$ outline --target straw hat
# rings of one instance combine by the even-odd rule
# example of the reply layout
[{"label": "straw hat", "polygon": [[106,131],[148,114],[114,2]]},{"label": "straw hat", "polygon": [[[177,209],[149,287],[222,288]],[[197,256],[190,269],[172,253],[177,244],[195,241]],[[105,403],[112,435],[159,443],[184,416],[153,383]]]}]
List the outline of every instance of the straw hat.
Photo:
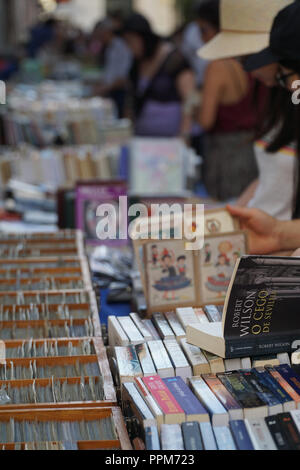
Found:
[{"label": "straw hat", "polygon": [[264,49],[269,45],[270,33],[273,22],[276,16],[282,9],[291,4],[294,0],[221,0],[221,9],[220,13],[221,19],[221,32],[211,41],[202,47],[198,52],[203,59],[214,60],[224,58],[242,56],[258,52]]}]

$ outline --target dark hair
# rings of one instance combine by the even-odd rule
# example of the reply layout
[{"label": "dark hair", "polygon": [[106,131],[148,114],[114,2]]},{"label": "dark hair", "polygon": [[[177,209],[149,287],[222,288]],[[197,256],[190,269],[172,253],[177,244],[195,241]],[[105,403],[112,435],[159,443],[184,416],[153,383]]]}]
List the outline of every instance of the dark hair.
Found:
[{"label": "dark hair", "polygon": [[168,254],[167,254],[162,257],[162,261],[165,261],[166,257],[167,258],[171,259],[171,256]]},{"label": "dark hair", "polygon": [[186,260],[186,256],[182,255],[183,256],[179,256],[177,259],[178,263],[180,260],[184,260],[185,261]]},{"label": "dark hair", "polygon": [[[294,179],[294,197],[293,218],[300,218],[300,129],[300,106],[293,104],[291,97],[291,92],[287,89],[274,87],[271,91],[266,110],[258,128],[256,139],[262,138],[272,131],[276,130],[271,141],[265,150],[270,153],[275,153],[284,147],[289,145],[295,142],[297,155],[297,170]],[[300,64],[294,64],[293,68],[285,62],[286,67],[290,68],[300,75]]]},{"label": "dark hair", "polygon": [[220,30],[220,0],[207,0],[203,3],[199,5],[196,11],[197,18],[200,19],[204,20],[208,22],[214,27],[218,30]]},{"label": "dark hair", "polygon": [[129,17],[125,23],[123,30],[123,34],[131,32],[137,34],[142,38],[144,45],[144,56],[148,58],[153,57],[161,40],[161,37],[154,33],[149,22],[142,14],[134,13]]}]

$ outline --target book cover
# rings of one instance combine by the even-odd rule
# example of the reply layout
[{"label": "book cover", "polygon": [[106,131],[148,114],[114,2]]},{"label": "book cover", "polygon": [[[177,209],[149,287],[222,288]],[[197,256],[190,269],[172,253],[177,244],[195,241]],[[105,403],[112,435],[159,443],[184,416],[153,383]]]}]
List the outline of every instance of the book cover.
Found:
[{"label": "book cover", "polygon": [[170,378],[163,379],[163,381],[170,391],[179,405],[184,411],[186,416],[186,421],[196,421],[198,422],[209,421],[209,415],[207,411],[194,394],[188,386],[184,382],[181,377],[176,377]]},{"label": "book cover", "polygon": [[266,417],[268,414],[268,408],[265,404],[259,397],[251,386],[247,382],[243,376],[238,372],[227,372],[222,374],[217,374],[218,377],[223,384],[228,390],[238,403],[242,406],[244,413],[244,418],[249,418]]},{"label": "book cover", "polygon": [[298,318],[298,306],[300,295],[300,259],[268,256],[243,256],[237,263],[227,293],[222,322],[187,326],[187,340],[193,344],[222,357],[228,359],[236,357],[259,356],[289,352],[293,352],[293,347],[300,338],[300,326]]},{"label": "book cover", "polygon": [[243,420],[232,420],[229,424],[232,435],[236,445],[237,449],[241,451],[253,451],[254,449],[249,435],[245,424]]},{"label": "book cover", "polygon": [[140,377],[143,375],[142,372],[135,348],[133,345],[125,347],[115,347],[115,353],[117,364],[120,381],[121,383],[128,382],[133,382],[135,377]]},{"label": "book cover", "polygon": [[213,426],[227,426],[229,422],[229,415],[224,407],[216,397],[205,382],[201,377],[192,377],[189,381],[193,392],[203,405],[209,413],[210,415]]},{"label": "book cover", "polygon": [[183,410],[179,405],[170,391],[163,381],[159,376],[155,376],[151,377],[144,377],[143,380],[144,383],[156,401],[165,416],[165,424],[175,424],[185,422],[185,414]]},{"label": "book cover", "polygon": [[218,426],[213,428],[218,448],[218,450],[223,451],[231,451],[236,450],[236,448],[232,435],[228,426]]},{"label": "book cover", "polygon": [[219,311],[217,307],[213,305],[208,305],[204,307],[204,311],[208,318],[210,322],[221,322],[222,320],[222,316]]},{"label": "book cover", "polygon": [[149,341],[154,339],[149,331],[140,318],[138,314],[134,313],[131,313],[130,316],[133,321],[140,332],[144,339],[144,341]]},{"label": "book cover", "polygon": [[279,451],[280,450],[291,450],[291,449],[284,433],[281,427],[279,416],[275,416],[265,417],[265,421],[271,434],[274,441]]},{"label": "book cover", "polygon": [[215,374],[209,374],[207,375],[203,375],[202,377],[209,387],[214,394],[228,412],[231,420],[243,420],[243,410],[238,402],[237,402],[224,385]]},{"label": "book cover", "polygon": [[136,387],[135,383],[123,383],[122,390],[122,405],[124,410],[130,408],[133,412],[134,416],[138,419],[141,424],[143,429],[146,426],[155,426],[156,424],[155,418],[141,395]]},{"label": "book cover", "polygon": [[300,410],[293,410],[291,411],[290,412],[290,413],[297,428],[299,435],[300,433]]},{"label": "book cover", "polygon": [[149,451],[156,451],[161,450],[159,436],[158,432],[158,428],[155,426],[147,426],[145,429],[145,442],[146,450]]},{"label": "book cover", "polygon": [[243,376],[249,385],[256,393],[263,402],[268,406],[269,410],[269,415],[275,415],[279,413],[283,412],[282,404],[268,387],[264,383],[259,381],[258,377],[250,370],[246,370],[240,372]]},{"label": "book cover", "polygon": [[291,398],[294,402],[296,406],[296,408],[300,408],[300,397],[298,393],[295,390],[275,368],[270,367],[266,367],[266,369],[269,373],[279,384]]},{"label": "book cover", "polygon": [[[91,182],[81,182],[77,183],[76,192],[76,228],[83,230],[86,235],[86,244],[93,246],[101,245],[118,246],[123,246],[128,244],[128,236],[127,232],[128,220],[128,214],[127,201],[125,205],[119,204],[120,197],[127,196],[127,186],[125,182],[121,181],[102,182],[96,181]],[[103,209],[99,212],[100,205]]]},{"label": "book cover", "polygon": [[289,365],[285,364],[286,365],[282,364],[279,366],[275,367],[275,368],[290,385],[300,397],[300,378]]},{"label": "book cover", "polygon": [[117,317],[117,319],[123,329],[128,337],[130,341],[130,343],[136,345],[144,342],[144,339],[132,320],[129,316],[125,317]]},{"label": "book cover", "polygon": [[295,403],[287,392],[282,388],[278,382],[268,371],[263,368],[257,368],[252,370],[257,377],[261,383],[268,387],[282,404],[283,406],[283,411],[286,412],[295,409],[296,406]]},{"label": "book cover", "polygon": [[156,402],[141,378],[136,376],[135,381],[136,387],[137,387],[140,393],[143,397],[149,407],[150,410],[155,417],[157,422],[158,429],[160,430],[160,428],[164,421],[164,416],[160,408]]},{"label": "book cover", "polygon": [[108,332],[109,346],[113,347],[114,346],[127,346],[131,343],[128,337],[121,326],[116,317],[112,316],[108,316]]},{"label": "book cover", "polygon": [[201,434],[203,445],[205,450],[208,451],[214,451],[218,450],[216,441],[212,426],[210,422],[207,422],[203,423],[199,423],[199,426]]},{"label": "book cover", "polygon": [[191,451],[204,450],[201,437],[200,430],[198,422],[187,422],[182,424],[182,431],[184,443],[185,450]]}]

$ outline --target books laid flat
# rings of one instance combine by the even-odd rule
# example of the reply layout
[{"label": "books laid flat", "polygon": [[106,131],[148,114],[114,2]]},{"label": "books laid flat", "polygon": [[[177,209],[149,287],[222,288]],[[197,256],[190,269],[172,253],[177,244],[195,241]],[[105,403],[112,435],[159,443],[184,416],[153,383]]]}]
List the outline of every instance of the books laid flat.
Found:
[{"label": "books laid flat", "polygon": [[143,375],[137,355],[135,348],[133,345],[125,347],[115,347],[115,353],[117,364],[120,383],[129,382],[133,382],[135,377],[140,377]]},{"label": "books laid flat", "polygon": [[192,376],[192,371],[190,366],[180,346],[175,339],[173,340],[165,340],[164,343],[166,349],[171,359],[175,372],[175,376],[178,376],[182,378],[186,381],[186,379]]},{"label": "books laid flat", "polygon": [[300,337],[300,327],[298,309],[300,294],[300,258],[293,258],[258,256],[243,256],[237,263],[228,289],[224,307],[222,322],[203,324],[195,324],[187,326],[187,341],[225,359],[252,356],[261,356],[289,352],[293,352],[293,346]]},{"label": "books laid flat", "polygon": [[158,428],[158,430],[163,423],[164,421],[164,416],[161,410],[146,386],[143,381],[142,378],[135,378],[135,383],[140,393],[143,397],[152,413],[155,417]]},{"label": "books laid flat", "polygon": [[198,376],[198,375],[210,373],[211,369],[209,364],[206,358],[201,349],[188,343],[185,339],[181,339],[180,344],[188,360],[192,367],[194,376]]},{"label": "books laid flat", "polygon": [[143,398],[140,394],[135,384],[136,383],[123,383],[122,392],[122,398],[123,408],[126,414],[127,412],[126,407],[130,408],[134,414],[134,415],[141,423],[143,428],[150,426],[155,426],[156,424],[155,418],[148,407]]},{"label": "books laid flat", "polygon": [[226,410],[213,393],[205,382],[201,377],[192,377],[190,380],[190,384],[193,392],[210,414],[211,420],[213,426],[227,426],[229,422],[229,416]]},{"label": "books laid flat", "polygon": [[195,451],[204,449],[203,446],[198,422],[187,422],[182,424],[182,431],[184,443],[185,450]]},{"label": "books laid flat", "polygon": [[170,359],[162,341],[151,341],[147,343],[158,375],[163,378],[166,377],[171,377],[175,375],[174,369]]},{"label": "books laid flat", "polygon": [[152,376],[156,374],[156,370],[151,357],[148,347],[146,343],[141,343],[143,344],[136,345],[135,349],[143,372],[144,377],[145,376]]},{"label": "books laid flat", "polygon": [[231,420],[243,420],[243,411],[241,406],[233,397],[223,384],[215,374],[209,374],[207,375],[203,375],[204,380],[216,397],[222,404],[227,411]]},{"label": "books laid flat", "polygon": [[271,451],[277,450],[277,448],[268,427],[263,418],[255,420],[247,420],[246,418],[245,424],[255,450],[259,450],[264,451],[273,450]]}]

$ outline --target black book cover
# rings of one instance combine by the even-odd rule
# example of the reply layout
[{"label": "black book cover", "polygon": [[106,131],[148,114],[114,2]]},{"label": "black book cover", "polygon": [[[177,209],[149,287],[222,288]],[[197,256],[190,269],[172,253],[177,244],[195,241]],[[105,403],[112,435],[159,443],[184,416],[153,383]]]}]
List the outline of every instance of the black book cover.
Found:
[{"label": "black book cover", "polygon": [[187,422],[182,424],[182,431],[184,442],[185,450],[192,451],[200,450],[204,450],[201,437],[200,430],[198,422]]},{"label": "black book cover", "polygon": [[265,419],[266,423],[274,441],[279,451],[280,450],[292,450],[286,437],[285,433],[282,430],[278,414],[277,416],[270,416],[266,418]]},{"label": "black book cover", "polygon": [[255,408],[265,406],[265,403],[262,401],[253,388],[246,380],[241,373],[237,372],[226,372],[217,374],[218,377],[223,384],[240,405],[244,408]]},{"label": "black book cover", "polygon": [[278,415],[278,416],[281,428],[288,442],[291,449],[296,450],[300,450],[300,436],[296,426],[290,413],[282,413]]},{"label": "black book cover", "polygon": [[226,347],[226,358],[237,357],[274,354],[285,352],[291,352],[300,336],[299,308],[300,298],[300,258],[273,257],[267,256],[244,256],[240,260],[230,287],[230,294],[225,305],[224,336]]}]

